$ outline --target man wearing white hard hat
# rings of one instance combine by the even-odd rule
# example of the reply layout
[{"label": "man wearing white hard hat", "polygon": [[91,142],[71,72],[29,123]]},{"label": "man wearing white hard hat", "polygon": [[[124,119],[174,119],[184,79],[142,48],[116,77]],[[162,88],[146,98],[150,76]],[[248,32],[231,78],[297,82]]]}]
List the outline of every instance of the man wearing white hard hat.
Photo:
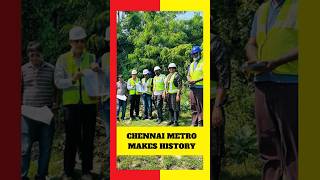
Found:
[{"label": "man wearing white hard hat", "polygon": [[[130,110],[130,116],[131,120],[133,120],[137,118],[139,118],[139,114],[140,98],[140,93],[138,88],[136,87],[140,86],[140,81],[138,77],[137,76],[137,70],[132,70],[131,75],[132,76],[127,82],[127,88],[129,92]],[[135,115],[134,113],[135,111]]]},{"label": "man wearing white hard hat", "polygon": [[157,121],[159,125],[163,120],[163,96],[165,89],[165,81],[166,77],[165,75],[160,73],[161,68],[159,66],[155,66],[157,67],[154,67],[154,71],[155,75],[153,79],[153,90],[152,99],[154,100],[155,108],[157,111]]},{"label": "man wearing white hard hat", "polygon": [[142,100],[143,98],[144,108],[144,119],[151,119],[152,117],[152,94],[153,82],[153,78],[150,78],[149,71],[148,69],[144,69],[143,71],[143,75],[144,77],[141,81],[143,89]]},{"label": "man wearing white hard hat", "polygon": [[80,26],[76,26],[69,31],[69,39],[71,50],[61,55],[57,60],[55,74],[55,83],[57,87],[63,91],[64,118],[65,124],[65,130],[66,136],[64,154],[64,175],[63,179],[70,179],[74,176],[75,158],[78,149],[80,151],[82,159],[82,179],[92,179],[91,171],[93,166],[93,158],[94,140],[97,109],[97,98],[89,96],[84,86],[83,75],[84,70],[92,69],[94,71],[98,71],[98,66],[95,62],[95,56],[85,50],[85,40],[87,35],[84,29]]},{"label": "man wearing white hard hat", "polygon": [[165,84],[165,88],[166,90],[164,95],[168,103],[169,109],[170,118],[170,122],[167,124],[170,125],[179,126],[178,122],[180,110],[180,98],[182,86],[182,81],[181,77],[177,71],[177,68],[175,63],[170,63],[168,67],[170,73],[167,75]]}]

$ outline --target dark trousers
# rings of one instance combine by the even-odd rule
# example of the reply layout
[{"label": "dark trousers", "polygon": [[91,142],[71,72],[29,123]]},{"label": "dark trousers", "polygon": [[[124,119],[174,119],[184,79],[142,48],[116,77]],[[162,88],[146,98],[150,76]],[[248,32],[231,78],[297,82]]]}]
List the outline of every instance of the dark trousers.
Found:
[{"label": "dark trousers", "polygon": [[87,105],[80,104],[78,105],[69,105],[65,106],[64,110],[65,122],[65,127],[66,137],[64,155],[64,170],[66,175],[72,176],[74,172],[76,152],[79,150],[82,161],[82,173],[86,174],[92,170],[93,164],[94,137],[95,133],[96,118],[97,110],[97,106],[93,104]]},{"label": "dark trousers", "polygon": [[203,126],[203,89],[201,88],[191,88],[190,91],[189,96],[191,108],[192,114],[192,125],[195,126]]},{"label": "dark trousers", "polygon": [[277,180],[281,179],[296,180],[298,177],[298,84],[287,84],[267,82],[256,83],[255,94],[256,99],[255,106],[257,125],[257,130],[260,152],[263,163],[263,171],[262,180]]},{"label": "dark trousers", "polygon": [[[140,95],[129,95],[130,107],[130,117],[132,118],[139,117],[139,113],[140,101]],[[135,111],[135,116],[134,114]]]},{"label": "dark trousers", "polygon": [[28,179],[28,173],[30,164],[31,156],[31,152],[32,146],[35,141],[39,141],[39,151],[38,168],[37,172],[36,179],[45,179],[46,175],[48,175],[48,170],[50,158],[51,148],[53,139],[54,131],[54,122],[53,119],[50,125],[40,122],[31,119],[24,116],[22,116],[21,123],[22,123],[21,128],[21,136],[22,145],[21,143],[22,152],[21,150],[22,155],[21,162],[21,175],[22,179]]},{"label": "dark trousers", "polygon": [[143,93],[145,94],[142,95],[144,106],[144,117],[145,119],[153,117],[152,116],[152,95],[148,94]]},{"label": "dark trousers", "polygon": [[[210,155],[211,153],[210,170],[211,180],[220,180],[221,176],[222,157],[223,159],[225,152],[225,113],[223,107],[222,110],[222,118],[223,122],[220,127],[215,127],[211,121],[210,125]],[[213,111],[215,100],[213,100],[215,99],[211,100],[211,113]],[[212,113],[210,115],[210,116],[212,120]]]},{"label": "dark trousers", "polygon": [[126,103],[128,102],[118,99],[117,100],[117,119],[119,119],[119,114],[121,110],[121,119],[124,120],[126,111]]},{"label": "dark trousers", "polygon": [[173,94],[168,94],[168,99],[169,113],[171,122],[173,122],[177,123],[179,118],[180,106],[180,101],[178,102],[177,103],[176,98],[177,94],[175,93]]},{"label": "dark trousers", "polygon": [[155,107],[157,111],[158,120],[163,120],[163,99],[162,95],[154,95]]}]

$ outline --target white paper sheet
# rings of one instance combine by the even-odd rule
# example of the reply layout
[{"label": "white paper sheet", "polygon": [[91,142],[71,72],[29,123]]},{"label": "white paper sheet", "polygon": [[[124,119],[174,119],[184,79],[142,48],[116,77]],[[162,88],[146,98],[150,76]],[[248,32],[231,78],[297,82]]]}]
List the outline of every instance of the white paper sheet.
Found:
[{"label": "white paper sheet", "polygon": [[52,112],[47,106],[41,107],[34,107],[23,105],[22,105],[21,109],[22,115],[27,117],[33,120],[45,123],[46,124],[50,125],[51,121],[53,117],[53,113]]},{"label": "white paper sheet", "polygon": [[105,74],[103,71],[95,72],[90,69],[88,69],[83,71],[84,77],[84,86],[89,96],[93,97],[104,96],[108,95],[108,91],[109,84],[107,83],[107,79]]},{"label": "white paper sheet", "polygon": [[139,83],[137,84],[136,85],[136,90],[140,93],[144,93],[145,92],[143,86]]},{"label": "white paper sheet", "polygon": [[117,99],[124,101],[128,100],[126,99],[128,98],[124,95],[117,95]]}]

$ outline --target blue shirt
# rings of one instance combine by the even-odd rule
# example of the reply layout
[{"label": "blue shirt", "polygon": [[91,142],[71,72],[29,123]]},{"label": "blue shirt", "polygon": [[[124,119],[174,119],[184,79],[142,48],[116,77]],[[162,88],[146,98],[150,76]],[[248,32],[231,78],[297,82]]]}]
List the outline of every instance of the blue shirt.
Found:
[{"label": "blue shirt", "polygon": [[[280,83],[298,83],[298,76],[296,75],[285,75],[275,74],[271,72],[267,72],[256,76],[254,80],[255,82],[270,81]],[[268,16],[266,28],[267,32],[270,30],[275,23],[278,15],[283,4],[284,4],[285,0],[273,0],[269,3],[271,3]],[[257,14],[256,14],[253,21],[251,30],[250,35],[252,37],[256,38],[257,34],[257,23],[258,19]]]}]

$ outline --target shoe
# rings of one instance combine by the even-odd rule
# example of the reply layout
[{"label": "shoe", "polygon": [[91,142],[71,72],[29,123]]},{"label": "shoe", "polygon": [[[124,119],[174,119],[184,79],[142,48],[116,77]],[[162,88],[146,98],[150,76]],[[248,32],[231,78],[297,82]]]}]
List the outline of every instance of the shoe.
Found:
[{"label": "shoe", "polygon": [[166,125],[169,126],[173,124],[175,122],[171,121]]},{"label": "shoe", "polygon": [[173,126],[179,126],[178,122],[174,122]]},{"label": "shoe", "polygon": [[130,117],[130,119],[131,121],[136,120],[136,117]]},{"label": "shoe", "polygon": [[83,174],[81,178],[81,180],[93,180],[93,178],[91,174],[89,173],[87,174]]}]

